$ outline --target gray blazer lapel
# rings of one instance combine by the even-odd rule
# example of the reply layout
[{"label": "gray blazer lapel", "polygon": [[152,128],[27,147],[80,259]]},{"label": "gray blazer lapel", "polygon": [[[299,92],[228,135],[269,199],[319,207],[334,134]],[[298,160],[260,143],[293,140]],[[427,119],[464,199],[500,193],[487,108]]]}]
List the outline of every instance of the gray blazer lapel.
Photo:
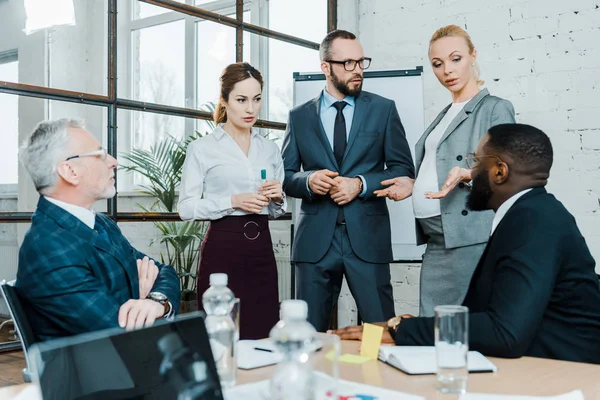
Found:
[{"label": "gray blazer lapel", "polygon": [[428,137],[438,124],[445,115],[451,106],[451,103],[441,111],[435,119],[429,126],[425,131],[415,146],[415,160],[416,170],[417,176],[423,160],[425,151],[425,142]]},{"label": "gray blazer lapel", "polygon": [[333,164],[339,169],[333,151],[332,147],[327,137],[320,118],[321,95],[311,101],[313,101],[313,107],[309,108],[312,110],[309,119],[312,119],[315,131],[328,156]]},{"label": "gray blazer lapel", "polygon": [[366,118],[367,113],[370,103],[370,99],[367,94],[363,94],[356,97],[355,104],[355,108],[352,123],[351,129],[349,134],[346,149],[344,155],[344,159],[346,158],[355,140],[359,130],[362,124]]},{"label": "gray blazer lapel", "polygon": [[441,139],[438,146],[451,135],[451,134],[464,120],[468,118],[480,101],[485,97],[489,95],[489,91],[487,89],[483,89],[466,104],[463,108],[451,122]]}]

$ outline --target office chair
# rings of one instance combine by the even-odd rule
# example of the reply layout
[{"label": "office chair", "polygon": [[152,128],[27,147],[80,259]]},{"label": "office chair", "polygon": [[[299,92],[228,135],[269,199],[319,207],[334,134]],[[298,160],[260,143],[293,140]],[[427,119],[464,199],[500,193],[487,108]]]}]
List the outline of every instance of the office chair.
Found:
[{"label": "office chair", "polygon": [[4,298],[9,310],[10,316],[14,324],[16,332],[20,339],[22,346],[27,366],[27,367],[23,369],[23,378],[25,382],[31,382],[30,362],[29,361],[28,350],[30,346],[36,342],[34,334],[18,294],[14,286],[14,281],[9,282],[4,282],[0,283],[0,290]]}]

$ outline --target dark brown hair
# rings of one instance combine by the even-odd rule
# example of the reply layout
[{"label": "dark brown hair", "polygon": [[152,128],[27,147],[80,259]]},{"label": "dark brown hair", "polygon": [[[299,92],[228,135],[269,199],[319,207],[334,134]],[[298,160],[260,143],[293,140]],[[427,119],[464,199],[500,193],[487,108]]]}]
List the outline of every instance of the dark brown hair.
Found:
[{"label": "dark brown hair", "polygon": [[214,111],[213,118],[216,124],[227,122],[227,116],[224,103],[228,102],[230,94],[236,83],[252,78],[256,79],[260,84],[262,91],[263,85],[263,79],[261,73],[255,68],[247,62],[238,62],[227,66],[223,71],[220,78],[221,88],[219,101]]},{"label": "dark brown hair", "polygon": [[335,30],[328,33],[322,41],[320,45],[319,51],[320,61],[328,60],[331,57],[330,50],[332,42],[336,39],[344,39],[355,40],[356,36],[352,33],[348,31],[344,30]]}]

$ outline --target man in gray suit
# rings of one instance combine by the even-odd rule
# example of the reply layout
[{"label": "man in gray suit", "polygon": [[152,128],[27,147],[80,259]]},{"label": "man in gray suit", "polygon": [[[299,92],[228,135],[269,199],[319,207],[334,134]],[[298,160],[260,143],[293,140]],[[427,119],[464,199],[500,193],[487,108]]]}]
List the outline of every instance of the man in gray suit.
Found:
[{"label": "man in gray suit", "polygon": [[394,101],[361,90],[363,81],[363,70],[369,67],[371,59],[365,58],[362,47],[355,35],[346,31],[338,30],[329,33],[320,45],[321,69],[326,77],[326,87],[318,97],[290,111],[283,149],[285,176],[283,187],[287,195],[302,199],[302,203],[291,257],[296,266],[298,298],[305,300],[309,308],[309,320],[318,331],[325,331],[338,298],[344,275],[356,301],[360,315],[365,322],[381,321],[394,315],[394,308],[389,266],[392,256],[389,214],[385,199],[377,197],[373,192],[382,188],[381,182],[394,177],[403,176],[414,178],[414,168],[410,151]]}]

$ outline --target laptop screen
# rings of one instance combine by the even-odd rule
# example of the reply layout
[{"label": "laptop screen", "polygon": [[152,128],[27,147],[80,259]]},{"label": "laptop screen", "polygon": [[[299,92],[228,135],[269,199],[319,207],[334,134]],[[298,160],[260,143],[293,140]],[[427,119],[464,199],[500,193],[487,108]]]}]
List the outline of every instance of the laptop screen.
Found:
[{"label": "laptop screen", "polygon": [[161,321],[148,328],[127,332],[118,328],[44,342],[32,346],[30,352],[33,374],[45,400],[140,399],[194,399],[223,400],[221,389],[203,319],[203,314],[198,312],[183,315],[170,322]]}]

